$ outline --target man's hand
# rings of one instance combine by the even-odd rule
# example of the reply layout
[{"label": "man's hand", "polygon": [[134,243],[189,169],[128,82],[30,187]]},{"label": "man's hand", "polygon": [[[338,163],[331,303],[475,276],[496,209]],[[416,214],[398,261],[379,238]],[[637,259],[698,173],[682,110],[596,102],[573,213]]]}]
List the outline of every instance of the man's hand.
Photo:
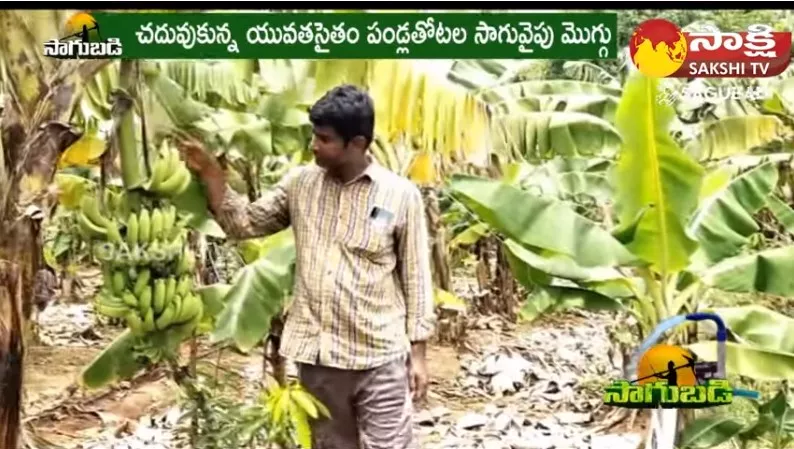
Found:
[{"label": "man's hand", "polygon": [[210,154],[204,149],[202,144],[198,141],[189,136],[183,135],[178,140],[177,147],[185,163],[190,170],[196,173],[204,184],[210,209],[214,212],[220,211],[223,202],[226,186],[225,173],[219,162]]},{"label": "man's hand", "polygon": [[224,172],[216,159],[205,150],[200,142],[194,139],[187,137],[182,137],[179,141],[177,147],[181,153],[182,157],[188,168],[202,177]]},{"label": "man's hand", "polygon": [[428,387],[428,376],[425,353],[425,342],[416,342],[411,344],[411,354],[408,361],[410,389],[413,395],[413,401],[418,402],[424,400],[426,396]]}]

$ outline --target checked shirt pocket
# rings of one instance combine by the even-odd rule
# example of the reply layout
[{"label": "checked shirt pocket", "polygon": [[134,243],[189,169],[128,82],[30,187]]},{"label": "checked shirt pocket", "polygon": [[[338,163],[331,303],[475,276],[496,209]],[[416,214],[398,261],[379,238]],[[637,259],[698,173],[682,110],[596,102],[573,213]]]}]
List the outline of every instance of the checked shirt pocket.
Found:
[{"label": "checked shirt pocket", "polygon": [[380,209],[376,207],[367,217],[359,220],[354,225],[356,229],[350,229],[349,237],[344,243],[346,247],[355,253],[361,254],[374,261],[378,261],[389,255],[393,252],[393,243],[394,221],[390,212]]}]

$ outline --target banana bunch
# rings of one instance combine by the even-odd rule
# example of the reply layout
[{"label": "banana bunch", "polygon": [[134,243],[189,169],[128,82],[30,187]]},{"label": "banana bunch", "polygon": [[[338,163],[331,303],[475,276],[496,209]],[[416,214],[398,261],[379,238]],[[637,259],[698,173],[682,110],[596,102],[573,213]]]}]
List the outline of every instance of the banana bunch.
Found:
[{"label": "banana bunch", "polygon": [[117,192],[119,193],[114,192],[110,189],[106,189],[104,192],[104,203],[109,213],[113,216],[123,218],[128,215],[129,207],[127,195],[125,191]]},{"label": "banana bunch", "polygon": [[92,195],[84,195],[80,202],[80,210],[77,212],[76,219],[82,233],[87,237],[93,239],[101,239],[106,240],[112,243],[123,243],[119,225],[115,218],[106,216],[100,211],[98,202],[96,197]]},{"label": "banana bunch", "polygon": [[[167,264],[182,257],[187,237],[183,222],[178,219],[176,209],[172,204],[163,208],[141,209],[138,213],[132,212],[128,216],[121,241],[117,235],[109,239],[110,232],[105,233],[105,241],[95,242],[93,249],[94,256],[101,262],[121,266],[129,265],[142,266],[153,264]],[[90,218],[86,215],[87,226],[98,226]],[[112,222],[107,229],[119,229]],[[99,233],[94,235],[99,238]]]},{"label": "banana bunch", "polygon": [[145,269],[138,271],[130,270],[132,276],[128,276],[123,270],[106,270],[104,274],[105,278],[105,287],[96,299],[95,310],[106,317],[124,319],[134,335],[138,336],[179,326],[181,331],[193,332],[203,316],[203,302],[192,290],[192,275],[187,275],[155,278],[151,270]]},{"label": "banana bunch", "polygon": [[148,244],[176,239],[182,230],[177,222],[177,213],[176,209],[172,204],[164,208],[156,208],[150,209],[142,208],[138,213],[132,212],[128,217],[126,231],[126,243],[131,247],[140,244]]},{"label": "banana bunch", "polygon": [[192,179],[192,175],[185,164],[180,158],[179,153],[174,147],[167,146],[161,150],[160,158],[156,161],[152,170],[152,175],[147,189],[160,195],[166,197],[174,197],[179,195],[187,189]]}]

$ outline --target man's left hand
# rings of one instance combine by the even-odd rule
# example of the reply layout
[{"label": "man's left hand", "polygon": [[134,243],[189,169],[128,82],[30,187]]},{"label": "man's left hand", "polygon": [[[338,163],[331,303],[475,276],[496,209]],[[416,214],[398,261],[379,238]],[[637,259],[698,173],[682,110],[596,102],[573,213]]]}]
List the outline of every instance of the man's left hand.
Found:
[{"label": "man's left hand", "polygon": [[410,388],[413,395],[413,400],[418,402],[425,399],[428,387],[428,375],[426,363],[424,343],[414,343],[412,346],[411,355],[409,361],[409,376]]}]

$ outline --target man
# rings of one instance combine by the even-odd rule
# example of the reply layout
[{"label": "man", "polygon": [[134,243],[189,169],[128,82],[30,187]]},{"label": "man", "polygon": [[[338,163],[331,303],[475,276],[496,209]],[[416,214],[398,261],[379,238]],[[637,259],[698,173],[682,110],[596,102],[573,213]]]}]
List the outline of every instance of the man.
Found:
[{"label": "man", "polygon": [[297,270],[294,293],[282,337],[281,354],[298,361],[301,384],[327,406],[333,419],[313,421],[314,449],[402,449],[413,447],[411,423],[412,401],[424,398],[428,384],[424,346],[434,327],[433,294],[423,202],[418,187],[374,162],[366,152],[373,139],[374,109],[370,97],[350,84],[332,89],[313,106],[310,113],[314,136],[312,144],[316,165],[294,169],[264,197],[250,204],[232,191],[224,181],[224,172],[215,160],[195,144],[181,144],[181,151],[188,165],[205,184],[211,209],[222,228],[232,237],[249,238],[268,235],[291,226],[294,232],[297,252]]}]

